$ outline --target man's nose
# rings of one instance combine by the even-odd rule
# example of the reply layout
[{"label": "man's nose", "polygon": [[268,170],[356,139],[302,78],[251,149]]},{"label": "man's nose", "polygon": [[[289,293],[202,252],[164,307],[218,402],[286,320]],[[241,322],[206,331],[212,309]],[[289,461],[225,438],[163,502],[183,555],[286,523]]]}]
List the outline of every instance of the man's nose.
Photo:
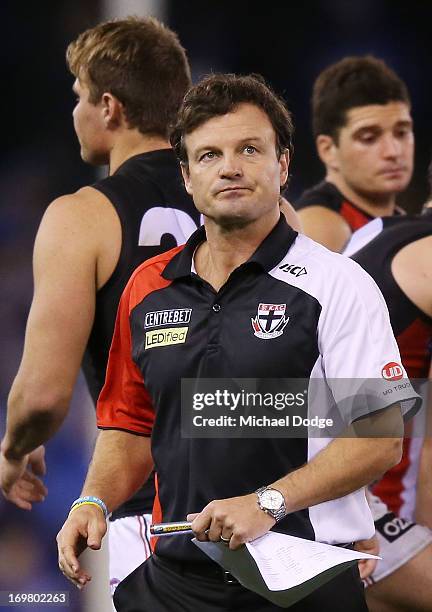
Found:
[{"label": "man's nose", "polygon": [[219,176],[222,178],[231,178],[229,179],[240,177],[243,175],[243,172],[240,160],[236,155],[228,155],[223,156],[221,165],[219,171]]},{"label": "man's nose", "polygon": [[392,158],[397,157],[401,154],[402,148],[402,144],[398,138],[391,134],[384,136],[382,144],[382,148],[384,157],[388,158]]}]

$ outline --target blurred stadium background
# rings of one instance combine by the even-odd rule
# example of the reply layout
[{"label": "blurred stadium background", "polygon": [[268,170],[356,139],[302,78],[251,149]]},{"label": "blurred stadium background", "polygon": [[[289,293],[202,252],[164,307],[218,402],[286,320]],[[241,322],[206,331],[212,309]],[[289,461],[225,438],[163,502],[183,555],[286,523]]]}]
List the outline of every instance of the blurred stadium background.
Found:
[{"label": "blurred stadium background", "polygon": [[[154,14],[177,32],[188,53],[193,69],[194,80],[211,71],[260,72],[284,96],[294,116],[296,127],[295,149],[289,198],[294,201],[304,188],[322,177],[322,169],[315,155],[310,126],[310,94],[313,80],[322,68],[346,55],[371,53],[386,60],[405,80],[411,93],[417,143],[415,177],[399,203],[415,213],[427,196],[426,171],[431,152],[430,107],[432,103],[432,85],[430,80],[432,3],[421,0],[406,2],[386,0],[305,0],[301,2],[255,2],[243,0],[214,2],[162,0],[119,0],[15,2],[5,0],[1,5],[2,28],[1,45],[3,72],[2,117],[3,151],[0,166],[0,275],[1,283],[0,306],[0,433],[4,426],[7,394],[20,360],[26,320],[32,294],[31,258],[33,240],[44,209],[54,198],[95,180],[97,171],[82,163],[71,120],[74,98],[71,88],[73,79],[66,69],[64,58],[66,46],[79,32],[107,18],[132,14]],[[70,611],[101,612],[111,609],[96,582],[85,596],[69,586],[57,569],[55,536],[62,524],[71,501],[79,495],[95,436],[94,418],[83,381],[79,380],[75,394],[74,403],[65,427],[47,446],[49,498],[30,513],[18,510],[0,498],[0,590],[50,591],[69,590],[71,595]]]}]

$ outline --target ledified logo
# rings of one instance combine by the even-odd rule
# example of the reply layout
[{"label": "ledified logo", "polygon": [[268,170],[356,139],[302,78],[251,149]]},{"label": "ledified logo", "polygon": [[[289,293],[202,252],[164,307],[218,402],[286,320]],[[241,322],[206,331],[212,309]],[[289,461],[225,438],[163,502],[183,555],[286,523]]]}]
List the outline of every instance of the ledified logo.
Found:
[{"label": "ledified logo", "polygon": [[175,327],[173,328],[168,328],[159,330],[147,331],[145,337],[145,349],[178,344],[185,342],[189,327]]}]

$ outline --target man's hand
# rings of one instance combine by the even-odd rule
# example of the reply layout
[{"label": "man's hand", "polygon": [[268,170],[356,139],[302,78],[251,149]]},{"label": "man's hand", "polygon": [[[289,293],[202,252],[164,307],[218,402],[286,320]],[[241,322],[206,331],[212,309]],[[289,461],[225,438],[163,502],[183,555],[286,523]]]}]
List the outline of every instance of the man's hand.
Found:
[{"label": "man's hand", "polygon": [[76,586],[81,589],[91,580],[91,576],[84,570],[80,566],[78,559],[79,555],[88,547],[94,550],[100,549],[102,540],[107,530],[107,525],[103,514],[99,508],[86,504],[73,511],[67,519],[62,528],[57,536],[58,554],[58,561],[59,567],[63,574]]},{"label": "man's hand", "polygon": [[[360,552],[375,555],[379,555],[379,543],[375,534],[373,537],[367,540],[362,540],[355,543],[354,549]],[[372,574],[376,567],[378,561],[374,559],[366,559],[360,560],[358,562],[360,577],[363,580],[367,578]]]},{"label": "man's hand", "polygon": [[215,500],[211,502],[198,514],[189,514],[187,519],[192,521],[192,529],[198,540],[203,541],[210,540],[214,542],[222,540],[228,542],[230,549],[235,550],[245,543],[253,540],[267,533],[275,523],[275,519],[259,508],[257,501],[257,494],[253,494],[222,500]]},{"label": "man's hand", "polygon": [[40,477],[46,473],[45,456],[45,450],[43,446],[39,446],[35,450],[19,459],[6,458],[2,451],[0,458],[0,487],[5,498],[16,505],[20,508],[26,510],[31,510],[33,502],[43,502],[48,492]]}]

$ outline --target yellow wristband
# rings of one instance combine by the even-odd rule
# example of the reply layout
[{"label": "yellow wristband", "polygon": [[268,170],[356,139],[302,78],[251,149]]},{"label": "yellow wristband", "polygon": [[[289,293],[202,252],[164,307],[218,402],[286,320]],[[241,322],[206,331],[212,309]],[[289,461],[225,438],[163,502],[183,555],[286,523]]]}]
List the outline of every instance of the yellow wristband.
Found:
[{"label": "yellow wristband", "polygon": [[100,506],[100,505],[94,502],[90,501],[83,501],[72,506],[72,507],[69,512],[68,517],[73,513],[73,511],[82,506],[86,505],[90,505],[98,507],[103,514],[104,514],[103,510]]}]

